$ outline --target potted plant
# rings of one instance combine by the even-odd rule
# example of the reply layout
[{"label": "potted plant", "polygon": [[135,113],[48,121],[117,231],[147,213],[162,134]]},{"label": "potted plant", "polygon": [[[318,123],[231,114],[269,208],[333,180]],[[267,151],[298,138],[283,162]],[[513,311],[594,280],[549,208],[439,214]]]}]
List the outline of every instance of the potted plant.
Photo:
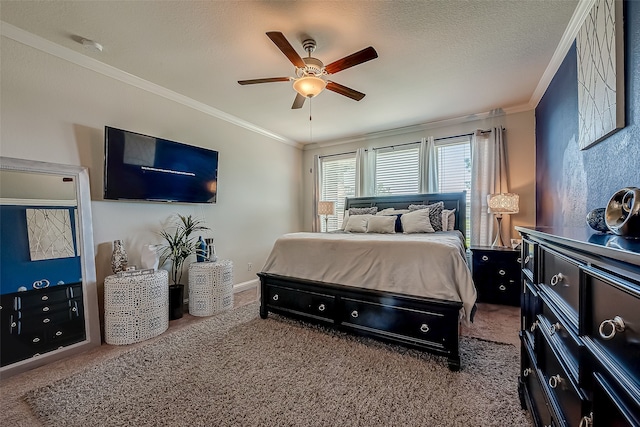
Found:
[{"label": "potted plant", "polygon": [[162,230],[159,235],[166,241],[159,249],[160,265],[164,265],[171,260],[169,295],[170,301],[170,320],[181,318],[183,313],[184,284],[181,283],[184,263],[186,259],[193,255],[204,255],[203,250],[198,244],[197,236],[193,236],[194,232],[205,230],[209,230],[209,227],[205,226],[203,221],[199,219],[195,219],[190,215],[184,216],[176,213],[170,221],[171,226],[169,230]]}]

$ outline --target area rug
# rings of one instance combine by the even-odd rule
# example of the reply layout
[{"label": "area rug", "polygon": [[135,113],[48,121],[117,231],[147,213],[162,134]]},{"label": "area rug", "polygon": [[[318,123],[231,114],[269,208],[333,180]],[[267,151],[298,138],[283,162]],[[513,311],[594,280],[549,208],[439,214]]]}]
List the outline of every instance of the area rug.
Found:
[{"label": "area rug", "polygon": [[460,342],[462,367],[460,372],[449,372],[445,358],[271,315],[265,320],[258,318],[258,304],[251,304],[200,322],[145,346],[139,347],[80,373],[28,393],[23,397],[44,425],[61,426],[411,426],[522,426],[531,425],[526,413],[520,409],[517,393],[518,353],[514,346],[463,337]]}]

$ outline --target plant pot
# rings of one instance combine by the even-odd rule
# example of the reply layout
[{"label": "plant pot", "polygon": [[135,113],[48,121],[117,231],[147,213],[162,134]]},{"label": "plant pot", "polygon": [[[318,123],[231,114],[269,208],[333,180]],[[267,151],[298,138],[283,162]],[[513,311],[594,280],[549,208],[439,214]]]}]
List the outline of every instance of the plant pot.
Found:
[{"label": "plant pot", "polygon": [[180,284],[169,285],[169,320],[173,320],[178,319],[183,317],[184,290],[184,285]]}]

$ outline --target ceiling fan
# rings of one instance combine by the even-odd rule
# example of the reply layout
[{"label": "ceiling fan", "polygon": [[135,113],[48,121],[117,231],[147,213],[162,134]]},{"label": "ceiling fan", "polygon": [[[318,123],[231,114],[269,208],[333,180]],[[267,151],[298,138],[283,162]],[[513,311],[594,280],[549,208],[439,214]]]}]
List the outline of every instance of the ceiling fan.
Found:
[{"label": "ceiling fan", "polygon": [[304,49],[309,55],[305,58],[301,58],[292,46],[281,32],[267,32],[266,34],[291,62],[295,67],[295,77],[277,77],[237,81],[241,85],[258,84],[263,83],[293,81],[293,87],[297,93],[291,109],[298,109],[302,107],[306,98],[311,98],[317,95],[325,89],[332,91],[358,101],[363,98],[365,94],[326,79],[326,76],[377,58],[378,54],[371,46],[333,62],[325,66],[320,60],[311,56],[317,46],[314,39],[305,39],[302,44]]}]

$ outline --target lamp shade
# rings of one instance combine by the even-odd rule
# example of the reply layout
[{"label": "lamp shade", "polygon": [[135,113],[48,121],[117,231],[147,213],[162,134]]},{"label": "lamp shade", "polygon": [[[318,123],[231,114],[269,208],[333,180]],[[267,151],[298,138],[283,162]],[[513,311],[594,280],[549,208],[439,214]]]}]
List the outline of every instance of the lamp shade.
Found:
[{"label": "lamp shade", "polygon": [[319,201],[318,204],[318,215],[335,215],[335,202],[331,201]]},{"label": "lamp shade", "polygon": [[514,214],[519,212],[519,195],[512,193],[497,193],[495,194],[491,194],[487,196],[488,206],[488,213],[505,214]]},{"label": "lamp shade", "polygon": [[327,82],[321,78],[313,76],[307,75],[308,76],[301,77],[295,80],[293,84],[293,88],[301,95],[308,98],[311,98],[319,94],[326,86]]}]

